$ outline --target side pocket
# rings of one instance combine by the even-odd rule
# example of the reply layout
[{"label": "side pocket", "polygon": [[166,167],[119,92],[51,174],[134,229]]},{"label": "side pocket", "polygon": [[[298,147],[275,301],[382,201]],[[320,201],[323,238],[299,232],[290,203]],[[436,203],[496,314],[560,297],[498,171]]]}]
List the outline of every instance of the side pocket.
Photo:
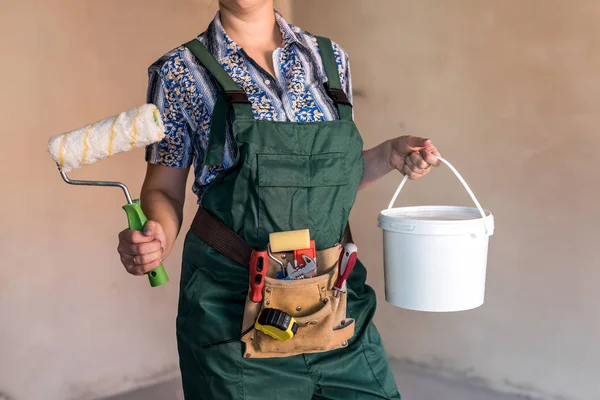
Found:
[{"label": "side pocket", "polygon": [[387,355],[382,347],[376,345],[371,343],[362,342],[361,344],[363,352],[374,378],[378,383],[386,395],[391,399],[399,398],[399,394],[396,382]]},{"label": "side pocket", "polygon": [[177,320],[177,327],[183,326],[183,323],[189,314],[192,304],[195,300],[195,288],[197,284],[199,272],[198,267],[195,263],[198,254],[201,250],[201,245],[200,240],[191,230],[188,230],[184,239],[184,244],[182,256],[182,260],[181,275],[179,285],[179,290]]},{"label": "side pocket", "polygon": [[354,335],[355,329],[355,320],[351,318],[346,318],[339,322],[338,325],[333,328],[334,335],[334,343],[341,343],[346,342],[351,339]]},{"label": "side pocket", "polygon": [[[246,298],[246,303],[244,309],[244,313],[242,325],[242,333],[251,328],[254,324],[262,307],[261,308],[261,303],[255,303],[251,301],[247,296]],[[253,333],[249,332],[245,337]]]},{"label": "side pocket", "polygon": [[195,269],[187,281],[182,281],[180,287],[180,291],[178,303],[178,311],[176,320],[178,328],[181,328],[185,326],[185,322],[196,299],[196,283],[198,279],[199,274],[199,270]]}]

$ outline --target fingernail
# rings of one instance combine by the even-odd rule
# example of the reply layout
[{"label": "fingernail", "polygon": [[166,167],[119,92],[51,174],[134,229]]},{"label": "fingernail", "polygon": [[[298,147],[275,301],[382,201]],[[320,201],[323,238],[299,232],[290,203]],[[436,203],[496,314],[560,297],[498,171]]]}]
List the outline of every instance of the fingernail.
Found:
[{"label": "fingernail", "polygon": [[148,234],[152,232],[152,229],[150,228],[144,228],[143,232],[144,234]]},{"label": "fingernail", "polygon": [[160,260],[161,264],[164,260],[164,257],[161,257]]}]

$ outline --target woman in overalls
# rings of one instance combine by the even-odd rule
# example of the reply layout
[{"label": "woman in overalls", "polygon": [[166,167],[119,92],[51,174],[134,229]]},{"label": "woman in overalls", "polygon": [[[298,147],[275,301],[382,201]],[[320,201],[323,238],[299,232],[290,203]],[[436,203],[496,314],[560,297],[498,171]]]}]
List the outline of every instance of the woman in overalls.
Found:
[{"label": "woman in overalls", "polygon": [[[170,252],[182,226],[182,218],[188,172],[193,165],[194,176],[193,191],[198,199],[199,210],[185,239],[177,321],[177,338],[185,399],[191,400],[248,399],[401,399],[381,341],[372,320],[376,307],[375,293],[366,283],[366,268],[358,261],[341,298],[333,297],[330,279],[317,291],[304,294],[296,287],[276,298],[270,287],[263,292],[270,299],[256,306],[248,301],[251,251],[268,247],[269,233],[308,229],[322,260],[329,256],[334,271],[341,244],[352,241],[346,224],[358,190],[395,169],[417,180],[440,162],[432,155],[440,155],[429,140],[410,136],[397,137],[364,152],[362,139],[353,121],[351,78],[348,57],[339,45],[289,24],[274,9],[273,0],[222,0],[216,16],[202,35],[164,55],[151,66],[148,100],[160,109],[166,129],[165,139],[147,149],[148,170],[140,198],[149,221],[142,232],[126,230],[119,235],[119,254],[129,274],[142,275],[157,267]],[[309,347],[320,340],[304,334],[279,346],[275,339],[251,331],[255,311],[266,304],[286,301],[286,293],[300,302],[314,294],[323,302],[345,308],[339,311],[351,329],[328,329],[329,345]],[[309,321],[298,329],[298,336],[319,326]],[[319,275],[303,282],[319,281]]]}]

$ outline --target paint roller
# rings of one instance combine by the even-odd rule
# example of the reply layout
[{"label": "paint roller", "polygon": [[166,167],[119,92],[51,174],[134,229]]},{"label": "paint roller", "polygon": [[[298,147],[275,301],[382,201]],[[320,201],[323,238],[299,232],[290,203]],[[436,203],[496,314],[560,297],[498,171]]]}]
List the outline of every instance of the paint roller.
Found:
[{"label": "paint roller", "polygon": [[[48,143],[48,150],[56,163],[63,180],[68,184],[89,186],[118,187],[124,191],[127,203],[122,207],[126,213],[130,229],[141,231],[148,220],[142,210],[139,199],[132,199],[127,186],[120,182],[70,180],[66,173],[73,169],[89,165],[119,153],[133,150],[160,141],[164,136],[164,126],[158,109],[152,104],[145,104],[141,106],[91,124],[76,130],[51,137]],[[156,287],[167,283],[169,279],[162,263],[158,267],[147,274],[152,287]]]}]

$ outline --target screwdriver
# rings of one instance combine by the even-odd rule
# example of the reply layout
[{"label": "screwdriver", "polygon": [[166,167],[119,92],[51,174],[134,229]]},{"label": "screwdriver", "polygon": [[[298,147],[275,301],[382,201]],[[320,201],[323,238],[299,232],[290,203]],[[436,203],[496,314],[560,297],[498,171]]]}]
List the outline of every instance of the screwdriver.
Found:
[{"label": "screwdriver", "polygon": [[268,259],[267,261],[268,253],[265,251],[258,251],[254,250],[251,255],[251,259],[249,267],[250,277],[250,288],[249,299],[255,303],[261,303],[263,295],[262,291],[265,283],[265,278],[268,268]]},{"label": "screwdriver", "polygon": [[357,246],[352,243],[347,243],[344,247],[343,251],[340,255],[339,264],[339,271],[338,278],[334,286],[334,297],[338,297],[340,291],[346,291],[346,282],[349,275],[352,271],[356,263],[357,259]]}]

